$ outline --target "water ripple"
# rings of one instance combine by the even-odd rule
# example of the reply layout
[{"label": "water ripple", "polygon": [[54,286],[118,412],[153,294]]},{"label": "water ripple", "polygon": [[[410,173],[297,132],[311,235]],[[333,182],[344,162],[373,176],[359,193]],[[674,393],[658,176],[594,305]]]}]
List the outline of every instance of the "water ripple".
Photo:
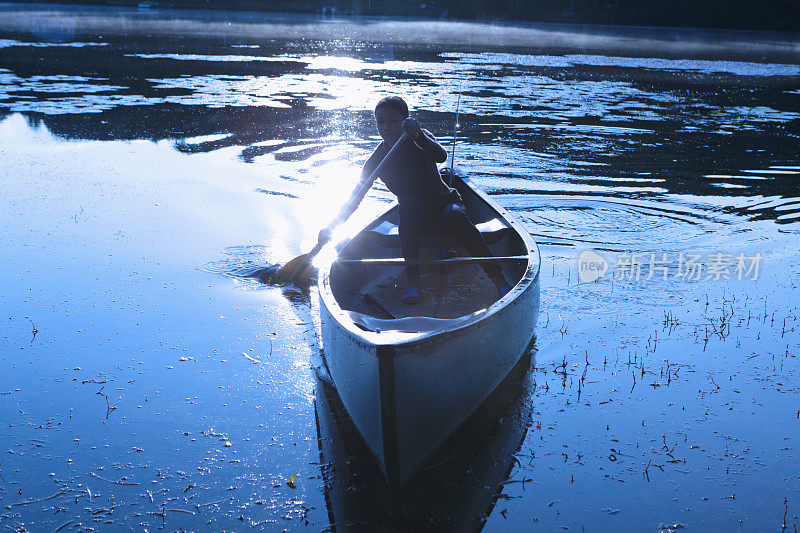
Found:
[{"label": "water ripple", "polygon": [[227,247],[224,251],[224,257],[215,261],[205,264],[199,268],[203,271],[226,276],[235,279],[241,283],[244,288],[255,290],[261,289],[264,285],[283,286],[289,286],[276,275],[281,265],[267,262],[268,249],[263,246],[251,245]]},{"label": "water ripple", "polygon": [[568,196],[544,194],[540,195],[514,195],[501,197],[501,202],[523,220],[527,228],[540,244],[575,247],[580,248],[586,246],[615,252],[642,251],[677,253],[683,251],[733,245],[737,231],[730,223],[732,217],[687,205],[665,204],[654,201],[611,198],[607,197]]}]

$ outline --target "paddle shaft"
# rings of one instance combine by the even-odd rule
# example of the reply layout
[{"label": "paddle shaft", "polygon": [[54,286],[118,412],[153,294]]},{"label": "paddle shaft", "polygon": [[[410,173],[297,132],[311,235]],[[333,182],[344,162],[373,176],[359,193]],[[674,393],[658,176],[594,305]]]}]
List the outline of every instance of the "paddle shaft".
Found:
[{"label": "paddle shaft", "polygon": [[[346,204],[344,210],[350,207],[352,203],[360,201],[360,199],[372,185],[372,184],[384,167],[387,162],[403,143],[407,139],[408,135],[404,132],[380,163],[367,179],[354,191],[351,201]],[[313,249],[308,253],[300,264],[288,278],[288,282],[294,282],[297,278],[309,265],[315,256],[319,253],[326,243],[326,241],[318,240]],[[331,229],[345,220],[335,220],[329,227]]]}]

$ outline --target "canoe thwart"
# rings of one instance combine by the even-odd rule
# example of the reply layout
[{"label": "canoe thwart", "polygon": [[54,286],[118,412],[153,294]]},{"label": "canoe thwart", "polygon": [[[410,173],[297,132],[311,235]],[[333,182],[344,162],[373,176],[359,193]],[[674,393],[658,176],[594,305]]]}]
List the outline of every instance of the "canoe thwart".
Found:
[{"label": "canoe thwart", "polygon": [[403,258],[376,258],[354,259],[337,259],[337,264],[347,264],[351,265],[356,264],[399,265],[413,264],[419,266],[436,266],[466,264],[497,263],[512,262],[527,262],[530,256],[488,256],[486,257],[460,257],[448,259],[426,260],[406,260]]},{"label": "canoe thwart", "polygon": [[[365,235],[369,235],[377,242],[385,247],[400,248],[399,229],[396,223],[389,220],[382,220],[372,228],[365,231]],[[474,224],[488,245],[492,245],[497,243],[512,230],[508,223],[499,217],[494,217],[482,222]],[[420,236],[421,246],[439,246],[452,243],[452,235],[434,231],[430,233],[424,233]]]}]

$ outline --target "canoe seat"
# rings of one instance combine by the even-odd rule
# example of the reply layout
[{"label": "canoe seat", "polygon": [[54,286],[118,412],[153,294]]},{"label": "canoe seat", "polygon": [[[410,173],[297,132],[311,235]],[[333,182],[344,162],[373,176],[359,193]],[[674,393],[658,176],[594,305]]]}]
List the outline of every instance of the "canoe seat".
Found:
[{"label": "canoe seat", "polygon": [[[364,233],[369,235],[380,245],[385,247],[400,248],[398,225],[384,219],[380,224]],[[511,232],[511,228],[501,219],[496,217],[476,225],[488,245],[493,245],[500,241],[507,233]],[[421,246],[442,246],[450,243],[451,241],[446,234],[440,233],[428,233],[421,236]]]}]

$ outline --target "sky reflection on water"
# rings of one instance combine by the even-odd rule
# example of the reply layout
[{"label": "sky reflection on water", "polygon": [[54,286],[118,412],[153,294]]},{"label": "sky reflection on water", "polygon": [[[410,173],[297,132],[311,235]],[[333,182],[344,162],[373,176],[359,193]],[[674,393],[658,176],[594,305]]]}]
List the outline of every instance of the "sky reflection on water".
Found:
[{"label": "sky reflection on water", "polygon": [[[473,457],[428,484],[439,496],[486,480],[492,491],[460,491],[444,516],[420,515],[434,523],[487,521],[487,529],[669,530],[675,523],[698,529],[763,529],[797,521],[800,484],[797,476],[798,312],[797,308],[800,110],[797,63],[786,59],[799,45],[784,36],[701,35],[681,30],[686,41],[654,46],[660,30],[570,36],[563,28],[504,28],[379,21],[265,20],[258,15],[166,12],[143,15],[117,10],[53,11],[1,5],[0,91],[3,221],[9,239],[3,285],[0,406],[12,426],[2,441],[0,524],[74,525],[159,527],[158,505],[165,502],[195,513],[167,512],[167,527],[234,529],[245,525],[294,529],[329,527],[326,499],[357,509],[362,496],[381,493],[380,475],[340,464],[343,454],[364,454],[346,433],[318,446],[317,435],[332,413],[311,368],[320,365],[305,295],[296,289],[264,286],[251,278],[253,272],[307,250],[345,197],[377,140],[370,109],[381,96],[402,91],[419,119],[443,140],[451,138],[459,87],[462,93],[456,160],[481,186],[521,219],[543,248],[542,309],[530,370],[510,388],[515,418],[504,425],[491,409],[482,414],[501,473]],[[677,258],[690,254],[764,255],[759,279],[695,280],[677,276]],[[669,258],[667,278],[617,277],[580,284],[577,256],[594,249],[619,273],[627,253]],[[351,231],[385,207],[392,195],[379,184],[349,225]],[[356,517],[374,525],[386,519],[377,508]],[[61,491],[54,501],[15,505]],[[298,472],[297,492],[284,482]],[[105,393],[117,409],[106,414]],[[69,516],[43,514],[67,507]]]}]

